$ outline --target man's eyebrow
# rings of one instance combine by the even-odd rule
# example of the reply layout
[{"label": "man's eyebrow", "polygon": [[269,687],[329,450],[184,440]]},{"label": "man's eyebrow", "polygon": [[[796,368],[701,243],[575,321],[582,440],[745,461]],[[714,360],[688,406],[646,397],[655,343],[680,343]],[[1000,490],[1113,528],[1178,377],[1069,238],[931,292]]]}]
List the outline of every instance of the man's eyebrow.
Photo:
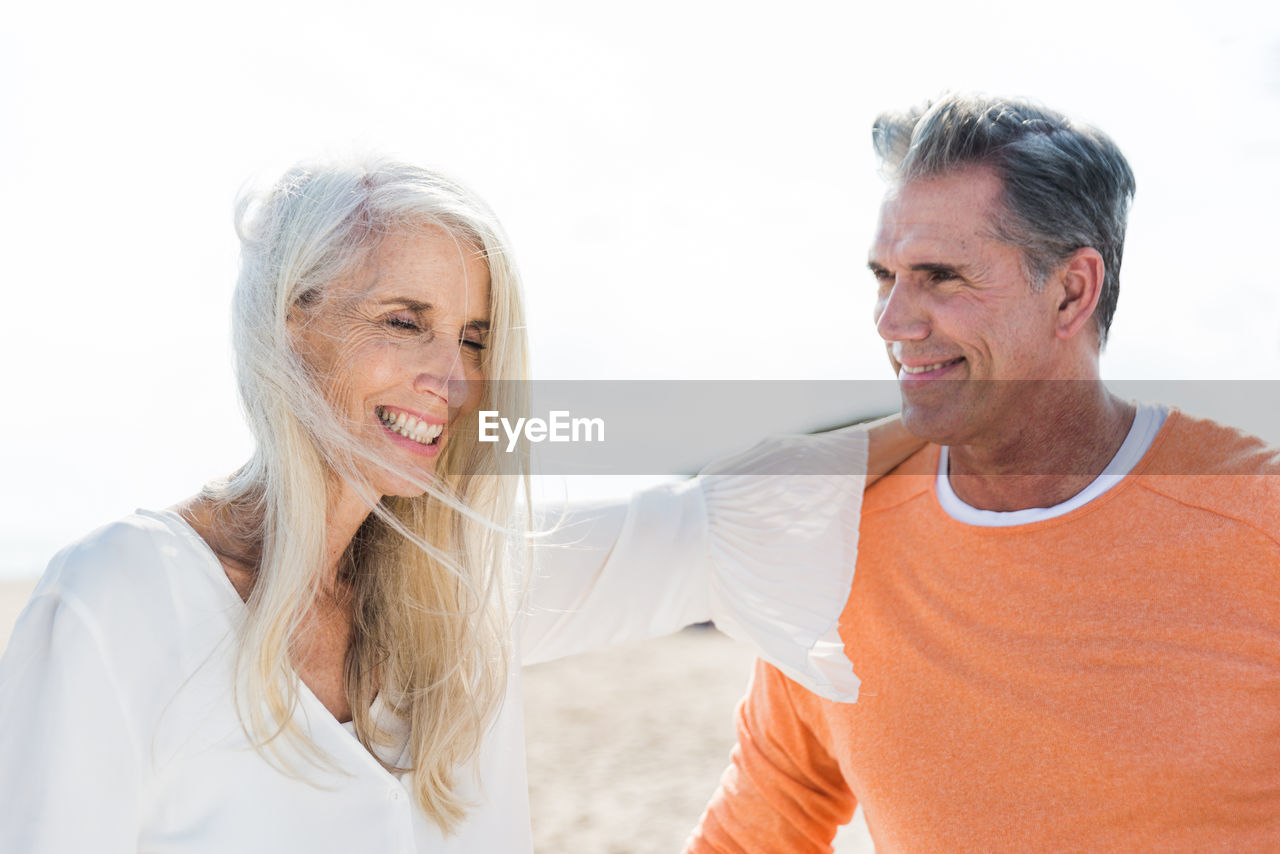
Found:
[{"label": "man's eyebrow", "polygon": [[960,274],[961,268],[954,265],[934,262],[925,262],[911,265],[909,269],[915,272],[942,273],[956,275]]},{"label": "man's eyebrow", "polygon": [[[913,272],[942,273],[953,275],[960,275],[962,268],[954,265],[937,262],[923,262],[910,265],[907,269]],[[867,266],[874,274],[889,274],[890,272],[886,267],[874,261],[869,261]]]}]

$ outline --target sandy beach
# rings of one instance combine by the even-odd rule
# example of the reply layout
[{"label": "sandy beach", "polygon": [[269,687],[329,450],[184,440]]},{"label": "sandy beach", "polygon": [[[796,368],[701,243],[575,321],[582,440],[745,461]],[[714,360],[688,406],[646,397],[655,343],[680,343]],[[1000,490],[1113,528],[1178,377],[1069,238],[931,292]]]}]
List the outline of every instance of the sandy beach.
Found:
[{"label": "sandy beach", "polygon": [[[540,854],[678,854],[727,764],[734,738],[733,709],[744,692],[753,659],[749,650],[709,628],[693,628],[669,637],[622,646],[528,668],[525,673],[525,703],[531,804],[535,849]],[[0,581],[0,648],[5,642],[35,582]],[[836,842],[836,854],[870,854],[874,850],[859,821],[842,831]]]}]

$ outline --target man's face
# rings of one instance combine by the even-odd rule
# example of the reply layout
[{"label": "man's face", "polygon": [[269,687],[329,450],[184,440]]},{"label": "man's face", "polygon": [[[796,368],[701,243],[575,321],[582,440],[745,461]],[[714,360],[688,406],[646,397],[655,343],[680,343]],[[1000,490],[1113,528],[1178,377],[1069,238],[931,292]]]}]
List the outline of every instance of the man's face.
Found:
[{"label": "man's face", "polygon": [[997,444],[1016,437],[1020,425],[1035,414],[1027,383],[1002,381],[1051,379],[1058,375],[1054,330],[1057,311],[1053,287],[1034,293],[1022,270],[1020,249],[993,237],[992,214],[999,209],[1002,187],[999,179],[989,168],[974,167],[937,177],[914,180],[894,188],[886,196],[868,263],[879,284],[874,316],[900,384],[904,422],[914,434],[942,444]]}]

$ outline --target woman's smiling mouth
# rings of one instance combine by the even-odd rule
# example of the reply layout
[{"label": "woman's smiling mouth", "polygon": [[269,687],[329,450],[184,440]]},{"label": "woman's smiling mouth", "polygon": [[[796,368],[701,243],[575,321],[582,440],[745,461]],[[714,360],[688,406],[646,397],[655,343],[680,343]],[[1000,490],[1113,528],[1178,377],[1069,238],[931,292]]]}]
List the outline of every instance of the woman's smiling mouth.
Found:
[{"label": "woman's smiling mouth", "polygon": [[443,423],[432,424],[406,412],[378,406],[375,411],[379,419],[386,428],[402,437],[424,446],[436,446],[445,426]]}]

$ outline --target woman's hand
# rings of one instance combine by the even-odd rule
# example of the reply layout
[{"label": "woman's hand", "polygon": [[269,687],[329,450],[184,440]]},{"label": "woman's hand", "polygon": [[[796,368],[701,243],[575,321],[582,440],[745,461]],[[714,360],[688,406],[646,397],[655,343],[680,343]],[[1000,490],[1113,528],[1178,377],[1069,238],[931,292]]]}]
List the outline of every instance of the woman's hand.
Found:
[{"label": "woman's hand", "polygon": [[869,436],[867,482],[868,486],[890,471],[924,446],[925,442],[909,433],[902,422],[900,414],[895,414],[865,425]]}]

